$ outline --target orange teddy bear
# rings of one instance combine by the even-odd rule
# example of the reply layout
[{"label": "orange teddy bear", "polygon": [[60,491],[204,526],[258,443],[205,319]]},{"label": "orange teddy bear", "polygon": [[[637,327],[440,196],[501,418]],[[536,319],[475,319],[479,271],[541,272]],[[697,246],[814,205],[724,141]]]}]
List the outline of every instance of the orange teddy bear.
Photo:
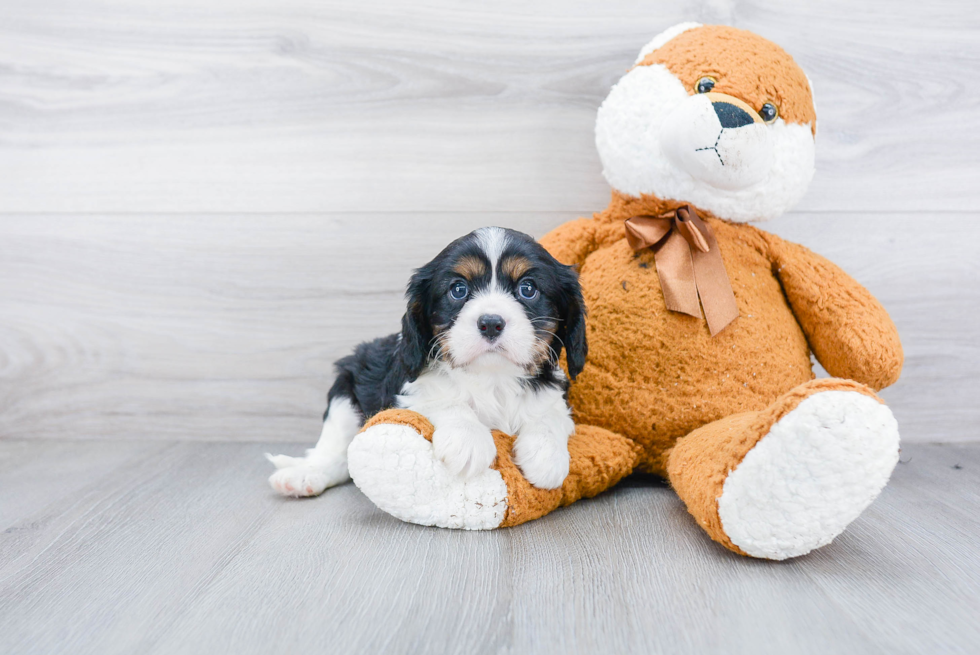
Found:
[{"label": "orange teddy bear", "polygon": [[[871,503],[886,483],[898,459],[899,435],[892,413],[874,393],[897,380],[904,360],[896,327],[874,297],[833,263],[803,248],[745,223],[782,215],[804,194],[813,172],[816,119],[809,79],[785,50],[754,34],[733,28],[685,23],[666,30],[642,50],[634,66],[614,87],[598,112],[596,138],[606,177],[613,189],[610,206],[590,219],[571,220],[540,241],[560,261],[578,267],[588,312],[589,360],[569,391],[578,429],[569,441],[570,473],[561,489],[539,490],[528,483],[511,460],[512,437],[495,431],[499,457],[493,467],[468,481],[450,476],[431,452],[432,426],[419,414],[393,409],[371,418],[349,449],[349,470],[356,484],[382,509],[403,520],[446,527],[482,529],[516,525],[608,488],[635,470],[664,475],[711,538],[742,555],[776,559],[798,556],[830,542]],[[835,378],[814,380],[810,351]]]}]

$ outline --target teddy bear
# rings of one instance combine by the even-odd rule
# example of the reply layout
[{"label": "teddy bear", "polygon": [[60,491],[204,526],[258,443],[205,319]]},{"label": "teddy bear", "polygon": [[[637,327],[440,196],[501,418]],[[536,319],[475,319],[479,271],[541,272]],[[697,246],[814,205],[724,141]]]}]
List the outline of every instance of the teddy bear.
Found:
[{"label": "teddy bear", "polygon": [[[449,474],[431,450],[432,425],[423,416],[395,408],[371,417],[349,448],[349,470],[355,483],[379,508],[404,521],[451,528],[487,529],[517,525],[607,490],[633,471],[663,475],[709,538],[740,555],[780,560],[803,555],[830,542],[870,504],[886,484],[899,458],[897,421],[876,392],[897,381],[904,359],[897,330],[879,301],[828,259],[749,224],[782,215],[802,197],[813,175],[816,120],[811,82],[792,57],[777,45],[753,33],[730,27],[682,23],[662,32],[641,50],[634,66],[614,86],[598,111],[595,133],[604,176],[612,188],[611,201],[604,211],[563,224],[540,241],[560,261],[578,269],[588,313],[589,358],[568,393],[577,428],[569,440],[570,471],[561,489],[541,490],[526,481],[512,459],[513,436],[494,431],[497,459],[493,466],[466,480]],[[815,379],[811,353],[833,377]]]}]

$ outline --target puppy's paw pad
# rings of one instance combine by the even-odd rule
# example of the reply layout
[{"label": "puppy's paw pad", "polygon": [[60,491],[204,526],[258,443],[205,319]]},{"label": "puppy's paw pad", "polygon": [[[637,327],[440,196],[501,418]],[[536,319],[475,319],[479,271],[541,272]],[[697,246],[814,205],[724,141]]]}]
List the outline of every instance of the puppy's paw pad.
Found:
[{"label": "puppy's paw pad", "polygon": [[297,497],[306,497],[320,495],[330,484],[329,476],[320,468],[300,465],[279,469],[269,477],[269,482],[273,489],[284,496]]}]

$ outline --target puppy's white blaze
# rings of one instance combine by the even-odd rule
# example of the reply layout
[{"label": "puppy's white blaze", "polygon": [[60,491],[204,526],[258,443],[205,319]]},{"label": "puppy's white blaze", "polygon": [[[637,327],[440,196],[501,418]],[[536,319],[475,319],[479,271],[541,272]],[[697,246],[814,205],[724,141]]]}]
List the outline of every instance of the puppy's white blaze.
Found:
[{"label": "puppy's white blaze", "polygon": [[[669,158],[662,142],[663,126],[672,112],[691,97],[681,82],[661,64],[634,68],[615,85],[598,111],[596,126],[596,143],[607,182],[618,191],[635,198],[647,193],[661,198],[687,201],[725,219],[739,221],[764,220],[781,214],[798,202],[807,188],[814,172],[814,141],[809,124],[788,124],[780,118],[767,127],[771,149],[769,170],[759,181],[737,189],[723,189],[696,178]],[[730,149],[729,156],[737,153]]]},{"label": "puppy's white blaze", "polygon": [[348,397],[336,397],[330,401],[327,417],[324,422],[319,440],[314,448],[307,450],[305,458],[266,454],[266,458],[279,469],[269,478],[270,485],[281,494],[289,496],[312,496],[323,492],[326,488],[346,482],[349,478],[347,462],[347,448],[360,429],[362,417]]},{"label": "puppy's white blaze", "polygon": [[[534,363],[534,347],[536,342],[534,328],[527,316],[523,306],[510,294],[495,289],[479,291],[466,303],[448,332],[446,343],[452,363],[458,367],[472,364],[483,355],[494,353],[501,355],[516,366],[524,368]],[[502,333],[492,342],[484,338],[478,326],[479,317],[488,314],[500,315],[505,323]]]},{"label": "puppy's white blaze", "polygon": [[496,272],[503,252],[507,244],[507,235],[504,229],[497,227],[486,227],[476,230],[476,236],[481,249],[487,257],[491,264],[492,270],[492,284],[496,289]]}]

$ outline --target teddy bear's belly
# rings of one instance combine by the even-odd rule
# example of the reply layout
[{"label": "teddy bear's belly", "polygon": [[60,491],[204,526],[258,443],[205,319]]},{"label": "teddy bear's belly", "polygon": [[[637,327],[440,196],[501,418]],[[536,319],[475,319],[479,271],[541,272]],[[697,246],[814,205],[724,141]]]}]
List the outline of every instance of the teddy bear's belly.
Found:
[{"label": "teddy bear's belly", "polygon": [[652,251],[647,250],[635,256],[624,240],[591,254],[582,267],[580,277],[588,313],[589,354],[587,364],[571,388],[570,397],[577,422],[595,425],[629,436],[646,449],[645,469],[662,473],[662,455],[680,437],[705,424],[731,414],[764,408],[782,393],[813,377],[807,343],[765,256],[740,241],[722,242],[722,250],[740,312],[740,317],[715,337],[710,336],[705,320],[666,310]]}]

